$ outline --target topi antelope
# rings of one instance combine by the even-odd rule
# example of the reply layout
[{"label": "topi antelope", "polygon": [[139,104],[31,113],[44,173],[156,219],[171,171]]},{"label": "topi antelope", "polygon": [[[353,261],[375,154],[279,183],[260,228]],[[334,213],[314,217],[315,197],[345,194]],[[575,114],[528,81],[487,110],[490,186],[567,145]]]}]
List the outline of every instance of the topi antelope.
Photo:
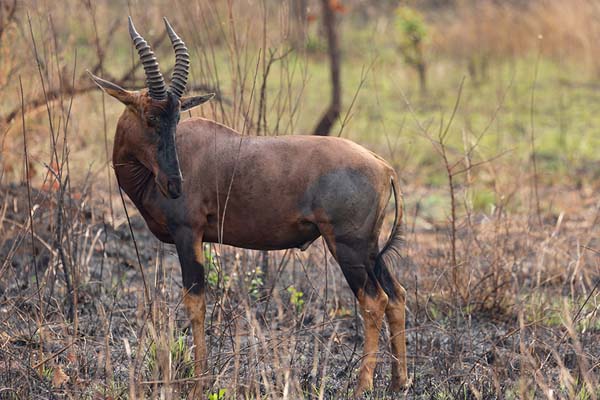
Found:
[{"label": "topi antelope", "polygon": [[[399,251],[402,242],[401,207],[396,173],[383,159],[355,143],[341,138],[312,136],[248,137],[216,122],[200,118],[190,118],[180,123],[180,113],[208,101],[213,95],[183,96],[189,72],[189,54],[184,43],[165,19],[166,28],[175,51],[175,65],[170,86],[167,88],[155,56],[147,42],[137,33],[129,17],[129,31],[145,71],[148,90],[128,91],[112,83],[90,74],[96,85],[127,106],[118,122],[114,141],[113,162],[118,182],[139,210],[153,234],[161,241],[175,244],[182,269],[185,305],[191,320],[195,351],[196,373],[199,377],[206,368],[207,358],[204,327],[206,306],[203,242],[218,242],[247,249],[268,250],[296,248],[305,249],[321,235],[339,265],[359,303],[365,331],[364,352],[358,378],[357,394],[372,388],[379,336],[384,316],[389,320],[392,356],[392,389],[399,390],[408,384],[406,361],[405,326],[405,291],[389,270],[400,261]],[[381,252],[378,244],[385,208],[392,193],[396,201],[396,215],[391,235]]]}]

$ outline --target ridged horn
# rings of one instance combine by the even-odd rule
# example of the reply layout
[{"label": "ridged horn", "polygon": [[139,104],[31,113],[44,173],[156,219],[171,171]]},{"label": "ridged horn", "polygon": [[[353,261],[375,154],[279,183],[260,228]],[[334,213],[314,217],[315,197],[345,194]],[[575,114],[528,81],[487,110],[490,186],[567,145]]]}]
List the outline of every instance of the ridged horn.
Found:
[{"label": "ridged horn", "polygon": [[186,45],[176,33],[165,17],[164,18],[165,26],[175,52],[175,64],[170,85],[168,91],[180,98],[181,98],[185,90],[189,72],[190,58]]},{"label": "ridged horn", "polygon": [[159,68],[158,62],[151,48],[141,35],[137,32],[133,24],[131,16],[129,19],[129,32],[132,39],[137,50],[145,72],[147,85],[149,92],[151,98],[157,100],[164,100],[167,96],[165,82]]}]

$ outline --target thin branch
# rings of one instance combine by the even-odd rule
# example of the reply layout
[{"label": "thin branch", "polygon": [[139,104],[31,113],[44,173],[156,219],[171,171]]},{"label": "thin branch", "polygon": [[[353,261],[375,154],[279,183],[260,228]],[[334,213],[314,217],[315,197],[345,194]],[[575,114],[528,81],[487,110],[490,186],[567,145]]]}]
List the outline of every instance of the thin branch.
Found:
[{"label": "thin branch", "polygon": [[[82,73],[79,77],[77,85],[67,85],[61,88],[42,88],[45,92],[44,95],[26,102],[23,107],[26,113],[32,112],[65,96],[76,96],[85,94],[98,88],[90,82],[86,73]],[[103,77],[122,87],[136,87],[135,73],[141,67],[141,62],[136,63],[119,77],[115,77],[105,72],[103,66],[106,53],[105,49],[109,44],[118,25],[114,24],[109,30],[108,36],[102,45],[97,34],[95,41],[98,60],[94,66],[90,69],[94,74],[104,70]],[[214,92],[217,100],[224,101],[221,97],[220,91],[208,85],[201,84],[188,87],[190,93],[195,91]],[[0,117],[0,121],[8,126],[22,111],[22,106],[17,106],[6,114]],[[167,38],[166,32],[153,41],[158,46]]]},{"label": "thin branch", "polygon": [[368,75],[376,61],[375,58],[365,69],[364,65],[361,71],[361,78],[358,86],[354,94],[350,104],[343,119],[342,118],[340,129],[337,136],[340,137],[342,134],[345,127],[348,123],[352,117],[351,112],[355,104],[359,94],[363,87],[366,81]]},{"label": "thin branch", "polygon": [[276,52],[269,48],[269,59],[266,65],[263,73],[262,82],[260,90],[260,95],[258,111],[257,126],[257,135],[261,135],[261,126],[264,133],[267,134],[266,107],[266,89],[268,77],[272,66],[274,63],[279,61],[288,56],[294,49],[290,48],[281,55],[279,56],[275,56]]},{"label": "thin branch", "polygon": [[[29,167],[29,161],[26,130],[25,123],[25,113],[23,109],[22,114],[22,129],[24,152],[27,190],[28,204],[28,211],[30,226],[32,259],[35,275],[36,285],[38,293],[40,293],[39,279],[38,275],[36,255],[34,240],[35,236],[33,221],[33,208],[31,196],[30,174]],[[19,74],[19,83],[21,104],[22,108],[24,104],[24,97],[21,77]]]}]

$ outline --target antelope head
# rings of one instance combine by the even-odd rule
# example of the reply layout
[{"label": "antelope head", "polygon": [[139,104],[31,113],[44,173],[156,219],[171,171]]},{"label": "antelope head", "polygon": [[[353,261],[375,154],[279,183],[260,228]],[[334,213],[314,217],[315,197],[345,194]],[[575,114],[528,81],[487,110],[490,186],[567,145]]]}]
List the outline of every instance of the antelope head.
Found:
[{"label": "antelope head", "polygon": [[135,152],[137,158],[153,175],[160,192],[166,197],[173,199],[180,197],[182,190],[182,178],[175,141],[175,135],[181,111],[186,111],[211,99],[215,94],[195,96],[183,96],[188,78],[190,59],[188,51],[184,43],[175,32],[165,17],[165,26],[175,52],[175,64],[172,75],[171,85],[167,88],[156,58],[150,46],[136,30],[129,16],[129,32],[138,53],[145,72],[147,89],[136,91],[126,90],[115,84],[89,73],[94,82],[104,91],[127,106],[127,112],[135,116],[133,124],[126,129],[124,146]]}]

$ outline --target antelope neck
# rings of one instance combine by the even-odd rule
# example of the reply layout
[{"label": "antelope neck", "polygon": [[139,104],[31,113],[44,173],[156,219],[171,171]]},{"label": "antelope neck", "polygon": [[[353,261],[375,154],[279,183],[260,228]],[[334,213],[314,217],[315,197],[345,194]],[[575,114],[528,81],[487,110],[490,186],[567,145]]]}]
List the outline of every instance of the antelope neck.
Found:
[{"label": "antelope neck", "polygon": [[144,200],[148,194],[157,189],[153,173],[144,166],[140,161],[133,157],[128,157],[121,160],[114,160],[115,173],[117,177],[118,183],[123,189],[134,203],[139,210],[144,209]]}]

